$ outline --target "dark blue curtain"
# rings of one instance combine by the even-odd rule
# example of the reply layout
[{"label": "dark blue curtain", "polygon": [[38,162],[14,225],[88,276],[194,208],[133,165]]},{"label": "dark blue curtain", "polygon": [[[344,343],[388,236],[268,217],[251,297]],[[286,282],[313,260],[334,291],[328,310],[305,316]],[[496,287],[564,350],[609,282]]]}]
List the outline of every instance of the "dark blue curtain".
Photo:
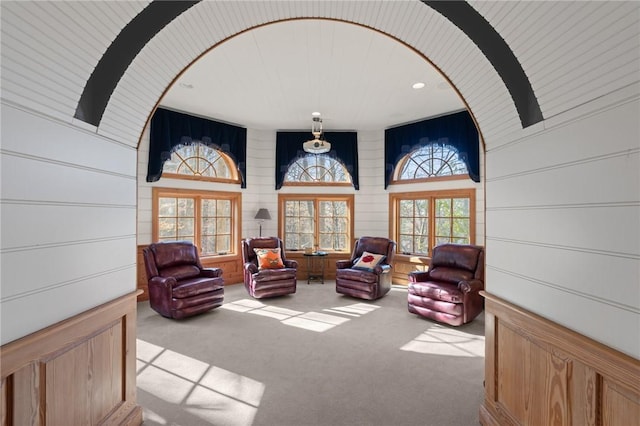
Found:
[{"label": "dark blue curtain", "polygon": [[450,145],[457,149],[459,156],[466,164],[470,178],[476,182],[480,182],[479,157],[479,136],[475,124],[467,110],[457,113],[392,128],[385,130],[385,190],[392,180],[396,165],[401,158],[412,151],[430,144]]},{"label": "dark blue curtain", "polygon": [[[276,168],[275,172],[276,190],[281,188],[283,184],[286,172],[292,163],[308,154],[304,152],[302,146],[304,142],[312,138],[310,132],[283,132],[277,132],[276,141]],[[343,164],[351,176],[354,188],[359,190],[358,165],[357,136],[357,132],[339,132],[323,132],[323,139],[331,143],[331,150],[325,154],[333,158]]]},{"label": "dark blue curtain", "polygon": [[236,126],[168,110],[158,107],[151,120],[150,129],[150,143],[147,182],[153,182],[160,179],[164,162],[171,157],[172,152],[181,146],[199,142],[213,148],[218,149],[229,155],[235,163],[241,179],[241,187],[246,189],[246,128]]}]

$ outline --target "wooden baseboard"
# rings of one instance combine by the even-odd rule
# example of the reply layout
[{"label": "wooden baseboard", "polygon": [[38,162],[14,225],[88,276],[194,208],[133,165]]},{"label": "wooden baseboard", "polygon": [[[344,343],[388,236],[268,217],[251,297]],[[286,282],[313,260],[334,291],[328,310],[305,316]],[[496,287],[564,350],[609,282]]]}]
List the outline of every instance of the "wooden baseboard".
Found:
[{"label": "wooden baseboard", "polygon": [[623,426],[636,424],[640,418],[640,361],[489,294],[483,292],[485,299],[485,398],[480,411],[480,423],[486,426],[519,425],[567,425],[584,426],[617,425]]},{"label": "wooden baseboard", "polygon": [[136,404],[136,291],[35,333],[0,347],[1,365],[1,387],[0,392],[2,413],[1,426],[38,425],[140,425],[142,421],[142,408]]}]

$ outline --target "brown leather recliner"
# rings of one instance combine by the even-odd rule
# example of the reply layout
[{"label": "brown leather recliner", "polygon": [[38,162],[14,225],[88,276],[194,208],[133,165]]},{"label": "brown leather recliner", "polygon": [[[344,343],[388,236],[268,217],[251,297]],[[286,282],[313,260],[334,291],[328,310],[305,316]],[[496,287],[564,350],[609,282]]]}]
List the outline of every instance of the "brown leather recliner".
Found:
[{"label": "brown leather recliner", "polygon": [[[286,254],[284,250],[282,240],[277,237],[258,237],[242,240],[242,247],[244,283],[249,295],[255,298],[265,298],[278,296],[295,293],[297,288],[297,281],[296,276],[298,264],[297,261],[286,259]],[[257,256],[254,250],[257,248],[275,249],[279,248],[282,262],[284,267],[271,269],[259,269]]]},{"label": "brown leather recliner", "polygon": [[454,326],[458,326],[470,322],[482,312],[484,305],[484,299],[479,293],[484,287],[484,248],[480,246],[453,244],[442,244],[434,248],[428,271],[411,272],[409,276],[408,293],[408,308],[409,312],[431,319]]},{"label": "brown leather recliner", "polygon": [[[396,243],[388,238],[367,236],[359,238],[356,242],[350,260],[340,260],[336,262],[336,292],[342,294],[362,299],[373,300],[381,298],[389,292],[391,288],[392,278],[392,264],[395,251]],[[354,269],[354,267],[364,252],[376,254],[385,255],[384,259],[370,271],[361,269]]]},{"label": "brown leather recliner", "polygon": [[193,316],[223,305],[224,285],[221,268],[203,268],[199,259],[197,249],[191,242],[181,241],[179,242],[170,242],[154,243],[143,249],[143,254],[148,281],[149,297],[150,306],[162,316],[177,319]]}]

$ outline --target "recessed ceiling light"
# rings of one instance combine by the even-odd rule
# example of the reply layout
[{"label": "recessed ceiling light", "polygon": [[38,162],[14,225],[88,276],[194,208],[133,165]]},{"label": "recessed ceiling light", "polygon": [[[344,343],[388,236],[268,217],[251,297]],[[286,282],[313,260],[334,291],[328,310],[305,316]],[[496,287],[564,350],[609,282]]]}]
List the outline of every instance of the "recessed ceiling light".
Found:
[{"label": "recessed ceiling light", "polygon": [[312,115],[314,117],[318,117],[322,114],[321,113],[316,111],[317,112],[312,112],[311,116]]},{"label": "recessed ceiling light", "polygon": [[182,82],[178,84],[180,85],[179,86],[186,89],[193,89],[194,86],[191,84]]},{"label": "recessed ceiling light", "polygon": [[425,87],[425,83],[421,82],[417,82],[412,85],[413,90],[414,89],[421,89]]}]

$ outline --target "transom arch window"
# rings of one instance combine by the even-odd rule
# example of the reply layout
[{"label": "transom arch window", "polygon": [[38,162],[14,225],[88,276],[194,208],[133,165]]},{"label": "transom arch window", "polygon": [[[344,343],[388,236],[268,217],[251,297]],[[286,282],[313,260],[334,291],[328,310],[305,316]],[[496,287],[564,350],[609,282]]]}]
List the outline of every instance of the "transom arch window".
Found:
[{"label": "transom arch window", "polygon": [[341,162],[327,155],[319,154],[307,154],[292,163],[285,174],[284,181],[284,185],[332,185],[336,186],[345,185],[352,185],[352,179],[350,174]]},{"label": "transom arch window", "polygon": [[460,157],[456,148],[445,144],[431,143],[415,150],[405,156],[399,162],[394,181],[412,181],[446,177],[461,177],[468,176],[468,170],[466,164]]},{"label": "transom arch window", "polygon": [[182,146],[173,152],[170,159],[165,162],[163,168],[163,176],[172,178],[185,179],[210,180],[223,182],[238,183],[240,182],[238,174],[233,160],[226,154],[219,150],[199,142],[194,143]]}]

